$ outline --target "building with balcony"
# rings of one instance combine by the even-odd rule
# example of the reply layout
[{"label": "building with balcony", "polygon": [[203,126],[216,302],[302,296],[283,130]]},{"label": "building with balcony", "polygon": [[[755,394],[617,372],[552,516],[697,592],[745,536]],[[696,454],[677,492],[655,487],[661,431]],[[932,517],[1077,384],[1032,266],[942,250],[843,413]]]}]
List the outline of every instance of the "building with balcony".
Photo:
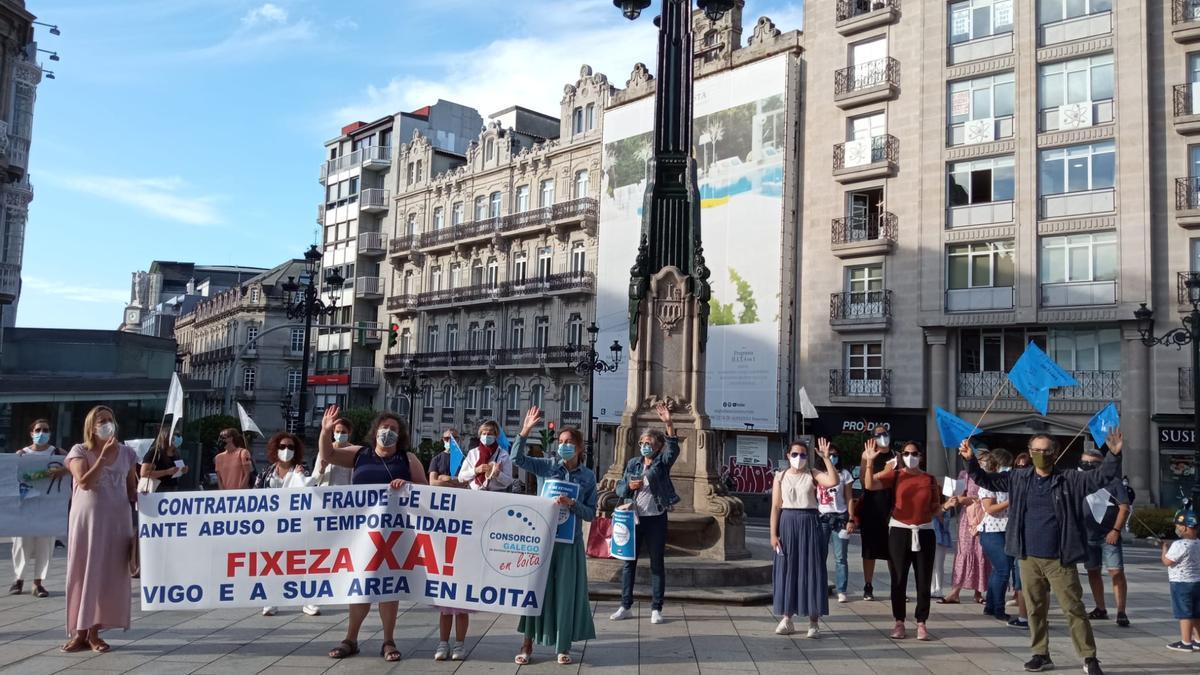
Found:
[{"label": "building with balcony", "polygon": [[[1051,433],[1066,447],[1093,414],[1112,400],[1120,407],[1128,449],[1124,467],[1139,497],[1169,503],[1178,491],[1169,470],[1176,458],[1155,442],[1161,429],[1190,426],[1191,386],[1178,373],[1190,365],[1182,352],[1146,349],[1137,339],[1133,310],[1146,301],[1162,323],[1178,321],[1177,272],[1200,271],[1200,149],[1192,138],[1200,129],[1200,99],[1192,94],[1200,69],[1200,13],[1196,2],[1116,3],[1109,0],[952,0],[940,3],[844,0],[805,6],[805,100],[801,286],[805,297],[832,301],[800,303],[796,351],[800,379],[821,414],[816,432],[827,435],[856,432],[880,422],[893,424],[893,438],[928,441],[931,469],[943,473],[954,456],[940,448],[932,410],[939,405],[974,423],[983,413],[981,443],[1021,451],[1032,432]],[[1051,393],[1050,415],[1042,417],[1009,386],[1005,374],[1031,341],[1041,347],[1080,383]],[[1064,460],[1069,466],[1092,439],[1083,433]]]},{"label": "building with balcony", "polygon": [[192,420],[215,414],[236,414],[233,404],[239,403],[267,435],[286,428],[288,416],[285,411],[296,406],[302,375],[304,335],[303,319],[287,319],[286,304],[290,299],[282,287],[289,279],[300,280],[305,273],[305,259],[291,260],[199,301],[177,318],[174,326],[179,370],[182,376],[211,383],[201,396],[189,396],[184,417]]},{"label": "building with balcony", "polygon": [[559,118],[515,106],[492,115],[460,159],[443,152],[426,137],[416,133],[397,151],[396,162],[406,170],[394,172],[388,185],[395,197],[388,217],[388,264],[381,274],[387,282],[386,323],[398,327],[398,344],[381,352],[376,364],[385,372],[381,404],[408,415],[410,402],[401,389],[401,370],[413,362],[422,376],[423,391],[415,397],[417,429],[420,438],[435,438],[443,426],[452,425],[472,434],[479,421],[496,417],[512,434],[530,404],[542,406],[549,421],[576,425],[584,423],[587,378],[574,372],[587,325],[594,320],[597,213],[604,109],[614,89],[605,76],[584,66],[577,81],[566,86]]},{"label": "building with balcony", "polygon": [[[314,342],[317,356],[310,379],[313,409],[318,410],[331,403],[356,407],[373,405],[379,382],[368,379],[367,370],[375,367],[376,353],[388,328],[379,317],[389,271],[384,261],[389,245],[390,210],[397,196],[395,176],[406,176],[408,183],[463,161],[471,140],[477,136],[484,121],[474,109],[440,100],[433,105],[384,117],[370,123],[356,122],[343,127],[339,136],[327,142],[318,178],[325,189],[316,220],[322,229],[324,275],[336,269],[346,280],[342,289],[331,289],[341,308],[336,315],[323,317]],[[401,146],[416,136],[427,140],[436,155],[429,161],[405,162],[396,158]]]},{"label": "building with balcony", "polygon": [[0,76],[0,193],[0,329],[14,326],[21,288],[21,270],[28,209],[34,195],[28,172],[34,106],[37,91],[43,72],[36,59],[38,46],[34,38],[33,21],[37,18],[26,10],[24,0],[2,0],[0,4]]},{"label": "building with balcony", "polygon": [[207,266],[187,262],[153,261],[147,271],[133,272],[131,282],[130,301],[125,308],[120,331],[170,339],[174,334],[174,322],[180,315],[189,310],[200,300],[237,286],[242,282],[267,271],[265,268],[234,266]]}]

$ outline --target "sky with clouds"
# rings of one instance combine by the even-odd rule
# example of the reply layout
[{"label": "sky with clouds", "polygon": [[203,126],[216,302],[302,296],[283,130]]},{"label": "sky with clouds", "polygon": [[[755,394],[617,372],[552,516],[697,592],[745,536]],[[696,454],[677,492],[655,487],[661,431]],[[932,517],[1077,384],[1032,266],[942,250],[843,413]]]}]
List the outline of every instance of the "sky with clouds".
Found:
[{"label": "sky with clouds", "polygon": [[[42,61],[57,77],[41,81],[35,111],[30,175],[35,191],[26,234],[19,326],[112,329],[119,325],[132,274],[157,259],[270,267],[302,252],[316,237],[315,211],[322,194],[317,178],[325,141],[338,135],[341,125],[427,105],[441,98],[476,107],[484,117],[515,103],[556,115],[564,84],[574,81],[585,62],[622,87],[636,61],[654,66],[655,32],[648,15],[631,24],[606,0],[408,0],[26,0],[30,12],[62,29],[59,37],[38,28],[39,47],[60,53],[61,62]],[[801,27],[803,0],[745,0],[745,38],[759,16],[770,16],[783,31]]]}]

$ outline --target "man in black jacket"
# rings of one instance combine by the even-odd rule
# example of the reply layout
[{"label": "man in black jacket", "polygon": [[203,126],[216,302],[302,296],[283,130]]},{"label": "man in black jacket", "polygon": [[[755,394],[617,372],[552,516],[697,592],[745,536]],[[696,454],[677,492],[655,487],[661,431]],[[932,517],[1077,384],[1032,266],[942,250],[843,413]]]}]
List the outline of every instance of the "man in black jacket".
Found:
[{"label": "man in black jacket", "polygon": [[1067,620],[1076,651],[1084,660],[1084,671],[1090,675],[1102,675],[1092,630],[1086,614],[1076,565],[1087,558],[1086,518],[1090,517],[1084,499],[1120,475],[1123,438],[1118,428],[1107,437],[1107,446],[1111,449],[1098,470],[1086,472],[1056,470],[1058,443],[1046,434],[1034,434],[1027,447],[1034,465],[1004,473],[986,473],[978,465],[968,441],[961,443],[960,453],[966,462],[970,476],[983,489],[1008,493],[1009,505],[1005,552],[1019,560],[1024,596],[1028,608],[1033,657],[1025,665],[1025,671],[1036,672],[1053,668],[1049,653],[1047,616],[1050,590],[1054,591]]}]

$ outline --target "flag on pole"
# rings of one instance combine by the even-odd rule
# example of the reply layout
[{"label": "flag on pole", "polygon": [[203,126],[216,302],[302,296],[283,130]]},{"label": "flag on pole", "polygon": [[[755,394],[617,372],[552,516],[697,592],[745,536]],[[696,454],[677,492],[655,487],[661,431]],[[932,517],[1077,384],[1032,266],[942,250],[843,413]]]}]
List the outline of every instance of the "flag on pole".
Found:
[{"label": "flag on pole", "polygon": [[948,448],[958,448],[964,440],[980,432],[978,427],[969,423],[941,408],[935,407],[936,421],[943,447]]},{"label": "flag on pole", "polygon": [[503,429],[504,428],[499,428],[497,439],[497,444],[498,448],[509,452],[511,444]]},{"label": "flag on pole", "polygon": [[1048,413],[1049,392],[1052,388],[1068,386],[1078,386],[1078,382],[1031,341],[1022,355],[1008,373],[1008,377],[1016,390],[1043,416]]},{"label": "flag on pole", "polygon": [[461,448],[454,437],[452,435],[449,450],[450,456],[450,462],[449,471],[451,476],[456,478],[459,472],[465,456]]},{"label": "flag on pole", "polygon": [[244,409],[242,405],[238,402],[237,409],[243,433],[248,433],[252,431],[263,437],[264,435],[252,419]]},{"label": "flag on pole", "polygon": [[1119,413],[1114,403],[1110,403],[1094,415],[1088,423],[1088,427],[1097,448],[1104,446],[1109,433],[1118,427],[1120,422]]},{"label": "flag on pole", "polygon": [[805,387],[801,386],[799,393],[799,406],[801,414],[804,419],[814,419],[818,418],[818,414],[807,393]]},{"label": "flag on pole", "polygon": [[182,419],[183,415],[184,394],[177,373],[172,374],[164,415],[172,415],[171,431],[173,436],[176,427]]}]

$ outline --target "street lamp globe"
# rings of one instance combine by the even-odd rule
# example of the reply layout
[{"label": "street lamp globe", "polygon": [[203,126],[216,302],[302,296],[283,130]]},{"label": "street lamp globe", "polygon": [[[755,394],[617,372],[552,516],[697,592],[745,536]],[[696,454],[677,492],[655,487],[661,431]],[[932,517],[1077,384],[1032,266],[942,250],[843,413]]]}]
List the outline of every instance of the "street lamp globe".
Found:
[{"label": "street lamp globe", "polygon": [[310,278],[314,277],[320,264],[322,255],[314,243],[304,254],[306,270]]},{"label": "street lamp globe", "polygon": [[622,349],[622,347],[618,341],[614,339],[613,343],[610,348],[612,356],[612,365],[614,369],[619,365]]},{"label": "street lamp globe", "polygon": [[1196,272],[1187,273],[1187,277],[1184,284],[1186,289],[1189,303],[1195,307],[1200,307],[1200,273]]},{"label": "street lamp globe", "polygon": [[1135,318],[1137,322],[1137,329],[1143,341],[1150,339],[1153,328],[1153,310],[1147,307],[1146,303],[1140,303],[1140,307],[1134,311]]},{"label": "street lamp globe", "polygon": [[643,10],[650,6],[650,0],[614,0],[614,5],[621,10],[624,16],[631,21],[637,19]]}]

